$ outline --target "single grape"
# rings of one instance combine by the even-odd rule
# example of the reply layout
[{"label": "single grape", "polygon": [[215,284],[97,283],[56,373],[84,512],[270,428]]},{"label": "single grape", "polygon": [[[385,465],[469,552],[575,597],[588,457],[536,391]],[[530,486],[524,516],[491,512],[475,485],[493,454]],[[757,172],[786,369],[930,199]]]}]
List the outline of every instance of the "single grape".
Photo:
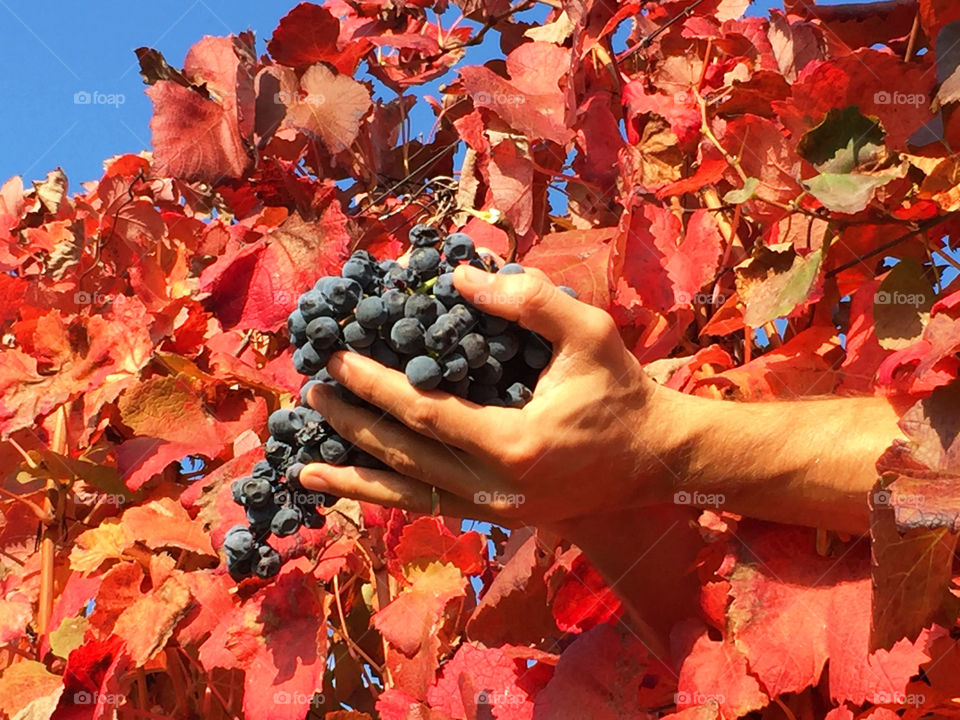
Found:
[{"label": "single grape", "polygon": [[435,245],[440,241],[440,232],[436,229],[423,224],[419,224],[412,227],[408,235],[410,243],[415,247],[423,247]]},{"label": "single grape", "polygon": [[308,405],[309,390],[314,386],[325,384],[314,377],[303,384],[300,390],[300,403],[303,405]]},{"label": "single grape", "polygon": [[440,263],[440,254],[434,247],[419,247],[411,253],[408,266],[417,272],[421,278],[431,277],[435,275]]},{"label": "single grape", "polygon": [[242,477],[235,480],[231,485],[232,495],[234,502],[240,505],[244,505],[244,500],[242,491],[243,483],[249,478],[245,477]]},{"label": "single grape", "polygon": [[438,363],[431,357],[424,355],[413,357],[406,365],[405,372],[410,384],[419,389],[426,390],[431,390],[437,388],[442,378],[442,371]]},{"label": "single grape", "polygon": [[280,471],[288,464],[294,451],[292,445],[279,440],[271,435],[264,445],[264,454],[266,459],[274,470]]},{"label": "single grape", "polygon": [[281,537],[291,535],[295,533],[301,525],[302,515],[299,509],[295,507],[281,507],[272,520],[271,525],[271,532],[275,535]]},{"label": "single grape", "polygon": [[334,312],[342,318],[354,310],[362,295],[362,286],[352,279],[331,277],[321,291]]},{"label": "single grape", "polygon": [[[325,422],[315,422],[311,421],[306,423],[298,432],[296,438],[298,446],[308,446],[319,445],[326,437],[329,433],[329,428]],[[291,458],[293,454],[291,451]]]},{"label": "single grape", "polygon": [[228,555],[228,559],[227,566],[230,577],[236,582],[240,582],[245,579],[251,576],[252,572],[252,566],[253,554],[242,559],[235,559]]},{"label": "single grape", "polygon": [[524,274],[524,269],[520,264],[516,263],[507,263],[498,270],[498,274]]},{"label": "single grape", "polygon": [[401,268],[401,266],[396,260],[392,259],[385,259],[379,262],[378,267],[381,275],[386,275],[392,270],[396,268]]},{"label": "single grape", "polygon": [[344,464],[347,458],[350,446],[343,438],[336,434],[332,434],[320,445],[320,453],[323,461],[335,465],[340,465]]},{"label": "single grape", "polygon": [[292,409],[301,419],[301,425],[304,425],[308,423],[325,423],[325,418],[321,413],[308,405],[298,405]]},{"label": "single grape", "polygon": [[425,332],[425,345],[426,349],[442,357],[456,348],[459,341],[459,337],[454,319],[445,314],[439,317]]},{"label": "single grape", "polygon": [[309,322],[318,317],[325,316],[332,316],[334,313],[332,308],[322,294],[314,288],[301,295],[298,301],[298,308],[305,323],[309,324]]},{"label": "single grape", "polygon": [[300,374],[307,375],[313,375],[325,366],[331,352],[326,350],[318,352],[311,344],[306,344],[294,350],[293,357],[293,363],[295,368]]},{"label": "single grape", "polygon": [[452,395],[464,398],[468,397],[471,384],[469,377],[465,377],[458,381],[442,381],[439,389]]},{"label": "single grape", "polygon": [[424,327],[428,327],[436,321],[438,314],[435,300],[431,296],[422,294],[415,294],[409,296],[405,302],[404,311],[405,318],[416,318]]},{"label": "single grape", "polygon": [[462,337],[459,343],[459,348],[467,360],[468,364],[471,369],[479,368],[485,363],[489,356],[489,349],[487,341],[485,337],[479,333],[471,332]]},{"label": "single grape", "polygon": [[305,466],[305,464],[301,462],[293,462],[287,466],[284,473],[286,482],[291,485],[299,485],[299,480],[300,474]]},{"label": "single grape", "polygon": [[540,336],[531,332],[523,348],[523,361],[529,367],[536,370],[540,370],[548,365],[552,356],[552,349],[549,343]]},{"label": "single grape", "polygon": [[257,533],[261,533],[268,530],[273,517],[277,510],[276,506],[271,501],[268,505],[261,507],[246,507],[246,513],[247,519],[253,532]]},{"label": "single grape", "polygon": [[364,348],[368,347],[376,340],[377,336],[376,330],[366,328],[356,321],[352,321],[344,327],[343,335],[346,343],[352,348]]},{"label": "single grape", "polygon": [[506,331],[509,326],[509,321],[503,318],[485,313],[481,313],[479,319],[479,327],[481,332],[488,337],[501,334]]},{"label": "single grape", "polygon": [[339,340],[340,334],[340,328],[337,322],[332,317],[322,316],[313,319],[306,327],[305,333],[307,339],[316,350],[321,351],[331,347]]},{"label": "single grape", "polygon": [[241,487],[241,494],[244,501],[244,505],[248,508],[261,508],[267,506],[272,500],[272,496],[273,490],[269,481],[264,478],[250,477],[245,480]]},{"label": "single grape", "polygon": [[222,547],[226,553],[236,558],[244,557],[253,551],[256,545],[256,539],[247,525],[238,524],[229,528],[224,535]]},{"label": "single grape", "polygon": [[484,364],[473,370],[472,377],[477,383],[489,385],[494,385],[500,381],[503,371],[501,363],[492,357],[488,357]]},{"label": "single grape", "polygon": [[300,415],[290,409],[280,409],[273,412],[268,418],[268,428],[270,435],[279,440],[292,445],[295,441],[296,432],[304,425]]},{"label": "single grape", "polygon": [[450,308],[463,302],[463,298],[455,288],[453,282],[453,272],[447,272],[439,275],[432,289],[436,299],[443,303],[446,308]]},{"label": "single grape", "polygon": [[293,344],[299,347],[306,343],[308,339],[306,333],[307,323],[299,309],[292,312],[287,319],[287,329]]},{"label": "single grape", "polygon": [[449,382],[455,383],[460,381],[468,376],[469,367],[465,356],[459,353],[452,354],[448,355],[442,359],[441,364],[443,371],[443,380]]},{"label": "single grape", "polygon": [[320,452],[319,446],[303,446],[299,448],[295,457],[295,462],[305,464],[322,461],[322,456]]},{"label": "single grape", "polygon": [[469,261],[473,259],[475,255],[475,247],[473,241],[467,234],[460,232],[448,234],[443,244],[443,253],[447,261],[454,264],[465,261]]},{"label": "single grape", "polygon": [[357,257],[352,257],[344,263],[341,272],[342,277],[356,282],[365,290],[371,287],[376,278],[376,271],[373,264]]},{"label": "single grape", "polygon": [[398,369],[402,366],[399,356],[389,346],[385,341],[378,339],[370,346],[370,357],[381,364],[392,369]]},{"label": "single grape", "polygon": [[259,560],[254,567],[254,574],[263,579],[268,579],[278,574],[282,564],[282,559],[277,551],[267,546],[261,546],[261,550],[267,547],[266,551],[261,551]]},{"label": "single grape", "polygon": [[277,472],[267,460],[261,460],[254,464],[250,475],[255,478],[261,478],[271,482],[275,480],[277,476]]},{"label": "single grape", "polygon": [[390,289],[383,292],[380,299],[387,313],[385,323],[392,324],[404,316],[404,311],[407,295],[399,290]]},{"label": "single grape", "polygon": [[303,517],[302,522],[303,526],[310,529],[321,529],[325,524],[325,516],[317,512],[315,508],[311,508],[308,510],[302,510]]},{"label": "single grape", "polygon": [[355,314],[356,320],[363,328],[374,329],[378,328],[388,319],[388,312],[381,297],[373,295],[363,299],[359,302]]},{"label": "single grape", "polygon": [[516,355],[519,350],[520,344],[518,337],[513,333],[508,332],[488,338],[488,344],[490,355],[502,363],[508,362]]},{"label": "single grape", "polygon": [[477,317],[474,312],[466,305],[461,303],[451,307],[447,314],[453,319],[457,327],[458,332],[462,337],[470,331],[475,325],[477,321]]},{"label": "single grape", "polygon": [[424,326],[415,318],[407,317],[397,321],[390,330],[390,345],[396,352],[407,355],[415,354],[422,351],[424,347]]},{"label": "single grape", "polygon": [[515,382],[508,387],[506,393],[506,403],[509,407],[518,408],[522,408],[529,402],[532,397],[532,391],[525,385],[519,382]]}]

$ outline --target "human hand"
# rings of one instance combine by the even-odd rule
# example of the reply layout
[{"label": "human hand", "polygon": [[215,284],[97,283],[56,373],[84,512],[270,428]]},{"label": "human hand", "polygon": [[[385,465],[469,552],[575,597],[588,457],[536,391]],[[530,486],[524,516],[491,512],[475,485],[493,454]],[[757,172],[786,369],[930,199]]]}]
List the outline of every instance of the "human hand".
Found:
[{"label": "human hand", "polygon": [[380,413],[345,403],[327,386],[313,386],[307,399],[342,436],[386,463],[393,471],[312,463],[302,471],[301,480],[305,486],[337,495],[427,513],[432,509],[432,486],[438,489],[441,514],[482,519],[509,525],[569,526],[569,520],[609,509],[667,501],[673,484],[662,458],[672,449],[668,423],[654,399],[665,391],[644,374],[638,362],[625,347],[609,314],[562,293],[538,270],[516,275],[495,275],[461,265],[455,272],[455,286],[468,301],[542,335],[553,344],[554,358],[540,378],[531,401],[522,409],[482,406],[439,391],[413,389],[402,372],[387,369],[361,354],[341,352],[334,355],[327,368],[332,376],[362,398],[386,412]]}]

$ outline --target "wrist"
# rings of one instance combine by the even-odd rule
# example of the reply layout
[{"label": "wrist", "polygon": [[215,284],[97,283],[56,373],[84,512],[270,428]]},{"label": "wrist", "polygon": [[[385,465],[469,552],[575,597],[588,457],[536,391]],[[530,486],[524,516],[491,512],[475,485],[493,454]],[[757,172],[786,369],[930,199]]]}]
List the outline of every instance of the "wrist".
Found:
[{"label": "wrist", "polygon": [[706,461],[705,455],[710,446],[706,440],[715,431],[713,426],[722,416],[724,402],[688,395],[665,387],[646,377],[649,387],[643,395],[642,406],[635,411],[634,456],[638,459],[634,474],[644,489],[645,505],[675,503],[675,493],[689,490],[689,477],[694,465]]}]

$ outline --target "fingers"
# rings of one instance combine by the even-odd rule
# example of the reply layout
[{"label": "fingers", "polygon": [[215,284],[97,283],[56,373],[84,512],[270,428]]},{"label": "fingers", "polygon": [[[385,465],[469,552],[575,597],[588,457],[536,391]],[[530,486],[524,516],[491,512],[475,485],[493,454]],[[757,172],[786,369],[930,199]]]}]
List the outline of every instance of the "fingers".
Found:
[{"label": "fingers", "polygon": [[463,496],[473,496],[479,479],[470,464],[471,460],[458,450],[415,432],[384,415],[348,404],[338,399],[330,387],[313,386],[308,397],[310,404],[324,415],[338,434],[388,465],[400,474],[446,489]]},{"label": "fingers", "polygon": [[526,272],[521,274],[495,274],[465,265],[459,265],[454,272],[454,283],[456,288],[467,300],[486,312],[517,322],[523,326],[538,333],[554,343],[576,342],[579,338],[585,319],[600,311],[576,300],[556,288],[543,273]]},{"label": "fingers", "polygon": [[[300,476],[301,484],[307,489],[385,506],[399,508],[425,514],[431,514],[433,510],[432,490],[430,485],[393,472],[366,468],[336,466],[320,463],[311,463],[303,469]],[[486,508],[438,488],[438,513],[450,516],[496,521]]]},{"label": "fingers", "polygon": [[510,409],[480,406],[458,397],[438,391],[422,391],[412,387],[404,374],[384,367],[375,361],[358,353],[338,352],[331,357],[326,368],[333,378],[345,385],[358,396],[385,410],[402,423],[419,434],[474,454],[487,455],[490,447],[501,440],[505,443],[515,436],[518,413]]}]

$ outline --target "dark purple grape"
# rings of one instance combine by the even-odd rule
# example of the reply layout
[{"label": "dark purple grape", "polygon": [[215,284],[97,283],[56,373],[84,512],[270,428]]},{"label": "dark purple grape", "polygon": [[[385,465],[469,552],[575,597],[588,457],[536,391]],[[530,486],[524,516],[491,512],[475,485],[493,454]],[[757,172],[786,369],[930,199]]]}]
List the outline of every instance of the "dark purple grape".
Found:
[{"label": "dark purple grape", "polygon": [[413,386],[423,390],[431,390],[438,387],[442,378],[442,371],[438,363],[431,357],[425,355],[421,355],[413,358],[406,364],[405,373],[409,381]]}]

